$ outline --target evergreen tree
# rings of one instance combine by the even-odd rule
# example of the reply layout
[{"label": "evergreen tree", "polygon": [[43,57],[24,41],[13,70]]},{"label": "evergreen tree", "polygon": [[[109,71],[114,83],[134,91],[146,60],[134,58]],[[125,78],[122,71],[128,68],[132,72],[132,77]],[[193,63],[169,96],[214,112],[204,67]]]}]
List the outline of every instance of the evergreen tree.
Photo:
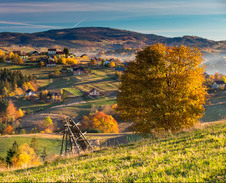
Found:
[{"label": "evergreen tree", "polygon": [[16,154],[18,150],[18,145],[16,141],[15,140],[11,148],[7,151],[6,162],[8,166],[12,166],[13,160],[13,158]]},{"label": "evergreen tree", "polygon": [[37,155],[39,151],[38,140],[36,137],[33,137],[31,140],[31,142],[30,147],[34,149],[34,150]]},{"label": "evergreen tree", "polygon": [[47,151],[45,146],[43,149],[43,151],[41,155],[41,159],[42,158],[44,162],[47,156]]},{"label": "evergreen tree", "polygon": [[64,50],[63,50],[66,55],[69,55],[69,49],[68,48],[64,48]]}]

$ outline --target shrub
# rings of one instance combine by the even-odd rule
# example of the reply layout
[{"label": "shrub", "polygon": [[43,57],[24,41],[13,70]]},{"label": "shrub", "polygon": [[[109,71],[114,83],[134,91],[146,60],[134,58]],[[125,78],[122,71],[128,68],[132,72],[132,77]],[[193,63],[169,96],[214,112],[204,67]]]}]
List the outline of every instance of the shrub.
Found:
[{"label": "shrub", "polygon": [[106,114],[102,112],[98,112],[95,114],[91,114],[87,117],[88,116],[83,116],[83,118],[81,124],[81,128],[84,129],[91,129],[100,130],[104,133],[118,133],[119,131],[117,121],[110,115],[106,115]]},{"label": "shrub", "polygon": [[20,134],[26,134],[26,130],[25,129],[21,129],[20,132]]},{"label": "shrub", "polygon": [[13,129],[11,125],[8,126],[4,129],[3,134],[6,134],[4,135],[8,134],[12,134],[13,133]]}]

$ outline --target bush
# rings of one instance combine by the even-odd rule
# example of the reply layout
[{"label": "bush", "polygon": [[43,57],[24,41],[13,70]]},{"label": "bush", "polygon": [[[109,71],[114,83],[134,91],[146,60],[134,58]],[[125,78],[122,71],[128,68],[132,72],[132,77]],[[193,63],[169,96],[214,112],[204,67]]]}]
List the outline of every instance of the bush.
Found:
[{"label": "bush", "polygon": [[95,114],[91,114],[87,117],[88,116],[83,116],[83,118],[81,124],[81,128],[84,129],[91,129],[100,130],[104,133],[118,133],[119,131],[117,121],[110,115],[106,115],[106,114],[102,112],[98,112]]},{"label": "bush", "polygon": [[20,132],[20,134],[26,134],[26,130],[25,129],[21,129]]},{"label": "bush", "polygon": [[13,129],[11,125],[8,126],[4,129],[3,134],[6,134],[4,135],[8,134],[12,134],[13,133]]}]

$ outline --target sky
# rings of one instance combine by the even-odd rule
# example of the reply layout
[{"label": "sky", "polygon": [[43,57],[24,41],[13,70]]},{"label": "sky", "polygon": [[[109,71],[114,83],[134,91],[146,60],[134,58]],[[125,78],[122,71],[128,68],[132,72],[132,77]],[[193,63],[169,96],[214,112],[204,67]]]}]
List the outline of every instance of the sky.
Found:
[{"label": "sky", "polygon": [[177,37],[186,35],[197,36],[217,41],[222,40],[226,40],[226,0],[63,0],[0,0],[0,32],[17,32],[26,33],[39,32],[54,29],[59,29],[85,27],[108,27],[133,31],[149,34],[155,34],[170,37]]}]

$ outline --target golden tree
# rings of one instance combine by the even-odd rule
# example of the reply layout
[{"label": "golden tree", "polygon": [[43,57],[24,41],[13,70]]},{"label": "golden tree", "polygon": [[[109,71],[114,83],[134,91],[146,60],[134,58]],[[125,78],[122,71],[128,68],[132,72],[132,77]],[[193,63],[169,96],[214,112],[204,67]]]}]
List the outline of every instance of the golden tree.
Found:
[{"label": "golden tree", "polygon": [[111,67],[115,67],[117,65],[112,61],[111,61],[109,66]]},{"label": "golden tree", "polygon": [[203,85],[204,79],[204,69],[199,65],[203,62],[202,55],[198,49],[184,46],[176,47],[168,47],[162,44],[156,44],[146,48],[137,54],[135,61],[130,63],[122,76],[121,85],[119,89],[119,93],[117,98],[118,110],[121,114],[121,117],[126,120],[130,120],[134,122],[132,127],[136,132],[146,134],[151,133],[153,129],[159,129],[170,130],[174,132],[179,130],[182,128],[187,128],[192,126],[196,123],[198,119],[202,117],[207,94],[206,89]]}]

